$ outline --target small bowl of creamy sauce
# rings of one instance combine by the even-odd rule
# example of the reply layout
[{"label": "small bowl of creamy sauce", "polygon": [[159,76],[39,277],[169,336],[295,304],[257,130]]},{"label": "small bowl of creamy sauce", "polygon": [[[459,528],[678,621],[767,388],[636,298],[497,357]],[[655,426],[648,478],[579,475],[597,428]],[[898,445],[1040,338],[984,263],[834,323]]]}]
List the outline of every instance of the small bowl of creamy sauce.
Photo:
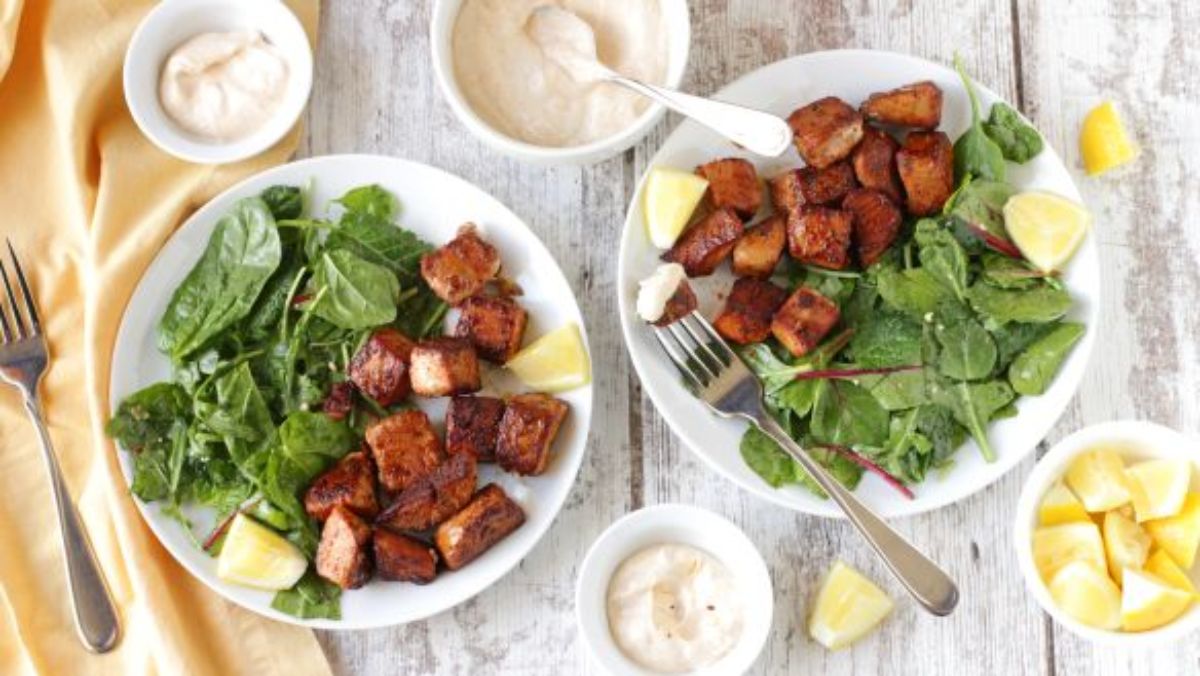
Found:
[{"label": "small bowl of creamy sauce", "polygon": [[293,127],[305,107],[312,83],[312,52],[302,24],[283,2],[230,0],[164,0],[147,15],[132,37],[122,73],[126,100],[133,118],[145,135],[161,149],[184,160],[209,164],[233,162],[250,157],[270,148]]},{"label": "small bowl of creamy sauce", "polygon": [[709,511],[686,505],[661,505],[637,511],[615,522],[594,544],[584,560],[577,583],[576,612],[582,636],[596,664],[611,673],[662,674],[727,674],[744,672],[753,664],[768,637],[774,610],[770,574],[756,548],[733,523]]}]

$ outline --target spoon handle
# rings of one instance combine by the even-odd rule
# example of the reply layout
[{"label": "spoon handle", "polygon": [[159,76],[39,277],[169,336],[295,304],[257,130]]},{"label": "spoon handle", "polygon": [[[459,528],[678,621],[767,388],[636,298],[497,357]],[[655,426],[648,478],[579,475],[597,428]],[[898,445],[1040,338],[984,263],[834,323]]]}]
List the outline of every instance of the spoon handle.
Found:
[{"label": "spoon handle", "polygon": [[606,78],[611,82],[618,84],[649,97],[671,109],[700,123],[745,148],[759,155],[775,157],[784,153],[792,144],[793,134],[786,121],[774,115],[758,110],[730,103],[695,96],[649,84],[613,73]]}]

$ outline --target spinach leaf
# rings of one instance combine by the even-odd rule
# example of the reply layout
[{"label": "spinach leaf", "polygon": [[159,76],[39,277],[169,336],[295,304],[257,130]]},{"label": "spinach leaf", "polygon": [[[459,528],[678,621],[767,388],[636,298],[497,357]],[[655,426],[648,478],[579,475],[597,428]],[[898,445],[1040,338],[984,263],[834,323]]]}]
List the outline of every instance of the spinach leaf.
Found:
[{"label": "spinach leaf", "polygon": [[159,347],[178,363],[248,314],[262,289],[280,263],[281,247],[279,235],[267,206],[259,197],[240,199],[230,213],[221,218],[200,260],[173,294],[166,311],[159,323]]},{"label": "spinach leaf", "polygon": [[300,187],[285,185],[277,185],[268,188],[261,193],[260,197],[267,206],[275,221],[297,219],[303,214],[303,196]]},{"label": "spinach leaf", "polygon": [[922,326],[903,314],[891,311],[881,311],[855,327],[855,332],[848,347],[855,363],[864,367],[872,368],[921,364],[921,350]]},{"label": "spinach leaf", "polygon": [[161,382],[153,384],[126,397],[120,404],[105,428],[106,434],[126,449],[135,452],[148,445],[159,443],[167,439],[176,421],[188,419],[190,400],[182,387],[173,383]]},{"label": "spinach leaf", "polygon": [[1075,344],[1082,338],[1085,329],[1081,323],[1062,323],[1032,344],[1013,361],[1008,374],[1009,381],[1015,391],[1025,395],[1039,395],[1044,392]]},{"label": "spinach leaf", "polygon": [[891,418],[889,429],[889,436],[882,453],[876,455],[876,461],[891,474],[905,483],[919,483],[924,479],[933,457],[933,444],[920,430],[918,425],[920,410],[915,408]]},{"label": "spinach leaf", "polygon": [[299,411],[291,414],[279,428],[279,436],[285,456],[314,477],[353,448],[355,444],[355,435],[344,422],[337,421],[322,413],[303,411]]},{"label": "spinach leaf", "polygon": [[[401,300],[394,326],[407,336],[418,339],[437,336],[443,332],[442,320],[449,308],[422,280],[415,289],[416,292]],[[409,287],[408,292],[413,291],[413,287]]]},{"label": "spinach leaf", "polygon": [[302,619],[320,618],[337,620],[341,619],[340,600],[341,591],[338,586],[318,576],[311,569],[290,589],[277,592],[271,603],[272,608],[283,613]]},{"label": "spinach leaf", "polygon": [[[945,209],[946,215],[985,229],[992,235],[1008,240],[1008,236],[1004,225],[1003,208],[1005,204],[1017,191],[1007,183],[997,181],[968,179],[947,202]],[[961,244],[966,237],[968,243],[963,245],[977,251],[982,250],[978,238],[974,235],[960,230],[955,233]]]},{"label": "spinach leaf", "polygon": [[206,386],[197,392],[193,405],[197,421],[222,440],[231,460],[248,479],[256,482],[260,481],[268,450],[274,439],[276,431],[269,409],[255,381],[247,362],[240,362],[213,380],[210,385],[216,398],[212,398]]},{"label": "spinach leaf", "polygon": [[919,247],[918,256],[922,266],[930,275],[953,293],[960,300],[964,300],[967,288],[968,265],[967,254],[951,232],[944,229],[934,219],[923,219],[916,224],[915,239]]},{"label": "spinach leaf", "polygon": [[335,201],[346,209],[348,215],[355,219],[369,219],[377,221],[390,222],[393,218],[397,209],[397,203],[395,197],[387,190],[376,184],[371,184],[353,188]]},{"label": "spinach leaf", "polygon": [[313,309],[315,315],[341,328],[350,329],[368,328],[389,323],[395,319],[400,288],[395,275],[388,269],[365,260],[347,250],[336,249],[322,254],[316,265],[311,287],[317,293],[321,288],[326,290],[323,297],[315,302]]},{"label": "spinach leaf", "polygon": [[947,320],[943,322],[940,318],[935,329],[935,334],[941,347],[938,357],[938,369],[940,373],[956,380],[977,380],[985,378],[991,374],[996,364],[997,356],[997,349],[994,341],[987,331],[976,321],[972,319]]},{"label": "spinach leaf", "polygon": [[300,282],[307,271],[303,261],[302,242],[291,230],[280,234],[283,245],[281,263],[269,279],[261,292],[250,313],[244,320],[242,333],[248,342],[257,343],[264,341],[276,334],[276,330],[293,301],[293,295],[299,287]]},{"label": "spinach leaf", "polygon": [[867,389],[846,380],[823,380],[818,387],[811,420],[811,433],[816,440],[824,443],[848,446],[857,445],[875,447],[882,446],[887,439],[889,415]]},{"label": "spinach leaf", "polygon": [[980,119],[979,103],[973,84],[967,75],[961,60],[956,53],[955,58],[955,68],[961,79],[970,101],[972,112],[972,124],[954,144],[953,152],[954,158],[955,180],[960,182],[967,176],[1004,181],[1006,172],[1005,158],[1001,149],[986,133]]},{"label": "spinach leaf", "polygon": [[991,252],[985,252],[981,258],[981,277],[994,286],[1005,289],[1027,289],[1038,285],[1045,274],[1030,267],[1026,262]]},{"label": "spinach leaf", "polygon": [[739,447],[744,462],[769,485],[775,488],[798,482],[803,471],[795,460],[781,448],[768,436],[752,425],[742,437]]},{"label": "spinach leaf", "polygon": [[948,409],[958,423],[965,427],[976,441],[985,460],[991,462],[995,460],[995,453],[987,437],[987,425],[996,413],[1005,407],[1015,398],[1015,394],[1007,383],[997,380],[975,383],[943,381],[935,378],[930,385],[930,397],[933,402]]},{"label": "spinach leaf", "polygon": [[767,344],[760,343],[745,347],[740,352],[741,356],[762,383],[767,404],[775,409],[790,411],[799,416],[806,416],[811,409],[814,401],[818,380],[795,380],[796,375],[813,369],[813,362],[809,359],[794,359],[791,364],[777,356]]},{"label": "spinach leaf", "polygon": [[1032,288],[1019,290],[1001,289],[983,282],[975,282],[968,291],[968,299],[973,309],[986,318],[991,326],[1001,326],[1010,322],[1045,323],[1061,318],[1071,307],[1071,297],[1064,289],[1044,283],[1040,283]]},{"label": "spinach leaf", "polygon": [[802,286],[817,291],[834,302],[840,307],[848,301],[856,288],[858,274],[836,271],[829,271],[793,264],[790,275],[792,283],[792,291]]},{"label": "spinach leaf", "polygon": [[992,105],[988,120],[983,125],[985,133],[996,143],[1007,160],[1023,164],[1039,154],[1043,148],[1042,138],[1032,126],[1026,123],[1016,111],[1005,103],[999,102]]},{"label": "spinach leaf", "polygon": [[937,281],[929,271],[922,268],[914,268],[901,271],[893,267],[885,267],[880,269],[877,275],[877,287],[880,295],[888,306],[922,321],[929,312],[934,312],[943,301],[953,298],[947,288]]},{"label": "spinach leaf", "polygon": [[144,502],[149,502],[171,498],[177,493],[181,476],[183,456],[186,444],[186,425],[176,419],[171,425],[163,438],[142,447],[133,455],[134,464],[133,477],[130,488],[131,492]]},{"label": "spinach leaf", "polygon": [[897,411],[913,408],[927,402],[928,398],[926,390],[926,377],[923,371],[908,371],[891,373],[883,376],[869,388],[871,393],[883,408],[889,411]]},{"label": "spinach leaf", "polygon": [[1007,368],[1015,357],[1040,338],[1054,329],[1060,323],[1023,323],[1012,322],[989,329],[998,349],[997,367],[999,371]]},{"label": "spinach leaf", "polygon": [[850,326],[859,326],[868,320],[875,313],[879,294],[876,284],[864,277],[857,283],[853,292],[841,308],[841,315],[844,322]]},{"label": "spinach leaf", "polygon": [[930,404],[920,406],[917,422],[918,429],[933,445],[932,467],[939,467],[949,462],[950,458],[965,441],[968,435],[967,431],[956,420],[951,410],[945,407]]}]

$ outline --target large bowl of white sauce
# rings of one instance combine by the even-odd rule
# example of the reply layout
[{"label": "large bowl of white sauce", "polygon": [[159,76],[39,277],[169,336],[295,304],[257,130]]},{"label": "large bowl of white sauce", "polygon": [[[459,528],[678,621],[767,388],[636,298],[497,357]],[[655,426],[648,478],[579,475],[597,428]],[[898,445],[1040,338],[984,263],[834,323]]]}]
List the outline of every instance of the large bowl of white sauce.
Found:
[{"label": "large bowl of white sauce", "polygon": [[636,144],[661,118],[665,111],[662,106],[611,83],[578,83],[560,66],[547,58],[528,33],[529,18],[536,8],[552,3],[575,13],[594,29],[599,60],[619,73],[657,85],[678,89],[685,71],[690,41],[690,23],[686,0],[436,0],[431,23],[431,49],[436,79],[453,112],[474,135],[499,152],[530,162],[542,164],[584,164],[602,161]]}]

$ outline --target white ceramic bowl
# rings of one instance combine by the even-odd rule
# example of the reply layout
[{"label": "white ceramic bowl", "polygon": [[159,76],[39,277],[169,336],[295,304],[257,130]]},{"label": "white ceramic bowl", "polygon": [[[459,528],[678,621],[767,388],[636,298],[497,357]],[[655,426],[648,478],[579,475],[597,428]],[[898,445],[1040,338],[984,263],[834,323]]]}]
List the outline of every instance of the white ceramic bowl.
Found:
[{"label": "white ceramic bowl", "polygon": [[[478,138],[499,152],[534,164],[588,164],[601,161],[626,150],[641,139],[665,114],[665,107],[652,102],[635,122],[619,133],[591,143],[568,147],[551,147],[535,145],[515,139],[496,130],[475,113],[457,85],[453,60],[452,35],[455,22],[464,0],[436,0],[432,14],[430,40],[435,76],[442,92],[456,116]],[[684,75],[689,51],[691,32],[686,0],[660,0],[664,24],[668,31],[668,62],[664,86],[678,89]]]},{"label": "white ceramic bowl", "polygon": [[744,673],[752,666],[767,640],[772,625],[774,608],[772,584],[768,570],[757,548],[735,524],[711,511],[688,505],[666,504],[645,508],[627,515],[613,523],[594,543],[585,557],[578,576],[576,591],[576,614],[578,627],[595,665],[605,673],[643,676],[655,673],[642,668],[624,655],[615,643],[608,626],[606,597],[609,583],[620,564],[631,555],[649,546],[670,543],[687,545],[707,552],[726,566],[736,580],[743,603],[744,627],[740,640],[728,654],[710,666],[691,673],[711,676]]},{"label": "white ceramic bowl", "polygon": [[[271,147],[291,129],[303,111],[312,87],[313,55],[304,28],[296,16],[279,0],[163,0],[141,22],[131,38],[123,67],[123,85],[127,104],[136,123],[144,134],[159,148],[181,159],[202,164],[218,164],[234,162],[256,155]],[[161,69],[171,52],[186,40],[201,33],[239,30],[259,31],[282,52],[288,63],[289,79],[283,102],[269,121],[255,133],[236,141],[216,142],[200,138],[182,129],[171,120],[160,104],[158,90]]]},{"label": "white ceramic bowl", "polygon": [[[1047,490],[1062,476],[1073,459],[1081,453],[1101,444],[1123,448],[1122,455],[1128,461],[1151,459],[1185,459],[1193,464],[1192,492],[1200,489],[1200,441],[1158,424],[1142,421],[1116,421],[1098,424],[1079,430],[1059,442],[1038,462],[1024,486],[1017,507],[1014,528],[1014,540],[1020,567],[1027,587],[1042,608],[1060,624],[1075,634],[1098,644],[1138,648],[1161,644],[1178,639],[1200,627],[1200,603],[1194,603],[1183,616],[1160,628],[1144,632],[1130,633],[1102,630],[1080,623],[1058,608],[1038,574],[1032,552],[1032,534],[1037,525],[1038,506]],[[1200,586],[1200,565],[1189,574],[1196,584]]]}]

